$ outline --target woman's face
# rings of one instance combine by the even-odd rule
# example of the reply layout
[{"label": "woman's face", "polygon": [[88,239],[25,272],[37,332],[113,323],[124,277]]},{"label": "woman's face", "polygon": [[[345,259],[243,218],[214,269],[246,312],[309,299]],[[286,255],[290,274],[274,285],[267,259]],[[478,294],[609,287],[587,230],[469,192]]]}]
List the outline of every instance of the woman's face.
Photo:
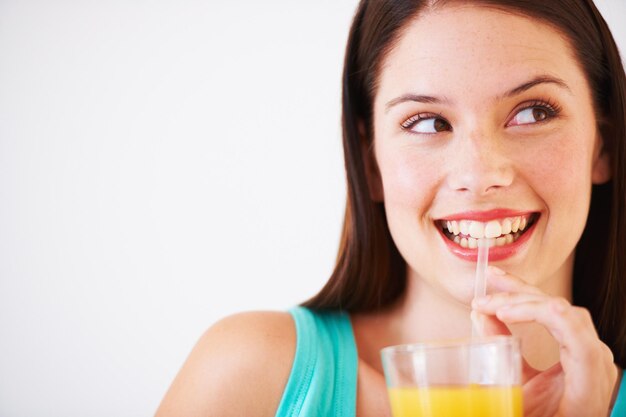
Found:
[{"label": "woman's face", "polygon": [[409,266],[409,279],[416,279],[466,304],[472,299],[477,237],[491,237],[495,246],[490,249],[490,262],[536,285],[549,286],[556,280],[571,280],[574,248],[582,233],[587,218],[592,183],[607,181],[607,158],[601,154],[601,139],[598,134],[590,88],[566,39],[548,25],[536,20],[484,7],[458,6],[425,13],[407,27],[395,48],[387,56],[379,73],[379,85],[374,103],[374,153],[380,179],[372,179],[373,198],[384,200],[390,231],[397,246]]}]

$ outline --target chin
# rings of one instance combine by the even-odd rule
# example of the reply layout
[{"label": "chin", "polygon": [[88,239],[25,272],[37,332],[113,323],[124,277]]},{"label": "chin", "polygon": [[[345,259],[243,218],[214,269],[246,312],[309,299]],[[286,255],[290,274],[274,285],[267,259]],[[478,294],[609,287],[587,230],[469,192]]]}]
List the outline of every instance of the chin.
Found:
[{"label": "chin", "polygon": [[466,290],[460,291],[456,291],[452,294],[451,295],[454,299],[456,301],[469,309],[471,309],[471,303],[474,297],[474,290],[475,289],[471,288]]},{"label": "chin", "polygon": [[474,296],[474,279],[472,273],[471,279],[463,279],[463,282],[447,282],[441,290],[442,294],[451,301],[469,309]]}]

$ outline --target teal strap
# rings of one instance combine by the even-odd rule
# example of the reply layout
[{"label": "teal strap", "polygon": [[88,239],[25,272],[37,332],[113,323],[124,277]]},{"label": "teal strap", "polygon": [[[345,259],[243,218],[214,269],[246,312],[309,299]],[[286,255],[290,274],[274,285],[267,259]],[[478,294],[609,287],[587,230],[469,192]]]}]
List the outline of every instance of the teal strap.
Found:
[{"label": "teal strap", "polygon": [[314,311],[301,307],[294,307],[290,312],[294,320],[297,334],[296,351],[290,376],[275,417],[315,417],[319,416],[340,417],[355,417],[356,411],[357,353],[351,324],[348,315],[342,312],[323,313]]},{"label": "teal strap", "polygon": [[611,413],[611,417],[626,417],[626,375],[622,371],[622,377],[619,391],[614,405]]},{"label": "teal strap", "polygon": [[299,416],[308,392],[308,388],[311,384],[316,361],[315,346],[313,345],[314,331],[310,329],[315,326],[314,319],[305,311],[296,308],[289,311],[295,323],[296,331],[296,348],[295,355],[291,371],[281,402],[277,411],[276,417],[294,417]]}]

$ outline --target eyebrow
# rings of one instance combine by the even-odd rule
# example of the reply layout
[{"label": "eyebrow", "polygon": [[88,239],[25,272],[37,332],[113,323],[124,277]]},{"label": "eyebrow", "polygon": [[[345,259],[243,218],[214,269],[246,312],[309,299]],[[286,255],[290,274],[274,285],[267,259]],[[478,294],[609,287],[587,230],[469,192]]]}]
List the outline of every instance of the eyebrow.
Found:
[{"label": "eyebrow", "polygon": [[[512,97],[520,94],[540,84],[553,84],[571,93],[569,86],[562,79],[548,75],[540,75],[512,89],[497,97],[499,99]],[[444,97],[440,97],[414,94],[405,94],[387,102],[385,107],[387,113],[393,106],[407,101],[431,104],[449,103],[448,99]]]},{"label": "eyebrow", "polygon": [[445,98],[441,98],[432,96],[412,94],[405,94],[386,103],[386,112],[390,111],[390,108],[396,105],[407,101],[431,104],[438,104],[444,102],[449,102],[449,100]]},{"label": "eyebrow", "polygon": [[502,95],[500,98],[507,98],[515,96],[520,94],[528,90],[537,85],[546,83],[555,85],[571,93],[569,86],[561,79],[553,76],[545,75],[541,75],[531,80],[516,87]]}]

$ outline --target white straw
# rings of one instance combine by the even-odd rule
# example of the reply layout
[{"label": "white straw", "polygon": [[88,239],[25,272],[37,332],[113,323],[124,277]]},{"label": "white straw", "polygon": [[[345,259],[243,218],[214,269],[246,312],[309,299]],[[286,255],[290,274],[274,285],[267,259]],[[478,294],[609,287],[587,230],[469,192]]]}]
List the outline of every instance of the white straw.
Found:
[{"label": "white straw", "polygon": [[[477,246],[478,244],[478,257],[476,266],[476,270],[474,288],[474,298],[482,297],[486,295],[486,271],[488,266],[489,244],[489,239],[478,239]],[[474,338],[483,334],[484,318],[482,314],[475,314],[474,319],[472,322],[472,337]]]}]

